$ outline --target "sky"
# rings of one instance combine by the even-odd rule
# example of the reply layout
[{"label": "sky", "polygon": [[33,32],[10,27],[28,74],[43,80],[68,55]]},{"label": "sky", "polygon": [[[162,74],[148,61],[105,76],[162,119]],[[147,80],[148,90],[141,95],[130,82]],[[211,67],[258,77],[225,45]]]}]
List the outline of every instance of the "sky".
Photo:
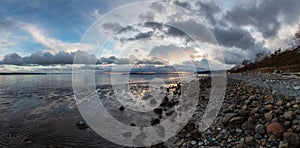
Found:
[{"label": "sky", "polygon": [[[91,0],[87,1],[73,0],[53,0],[49,1],[29,0],[0,0],[0,63],[22,66],[35,65],[51,66],[65,64],[72,64],[75,56],[78,54],[76,64],[87,63],[96,63],[100,65],[118,64],[125,65],[132,64],[166,66],[176,65],[182,67],[192,64],[200,68],[207,68],[215,63],[220,64],[224,63],[228,68],[241,63],[244,59],[257,60],[257,54],[267,55],[279,48],[283,49],[294,46],[293,35],[299,28],[300,0],[290,0],[286,1],[278,0],[255,0],[251,1],[241,0],[171,0],[159,1],[125,0]],[[1,65],[0,70],[5,70],[5,66]],[[141,2],[147,2],[146,6],[141,4]]]}]

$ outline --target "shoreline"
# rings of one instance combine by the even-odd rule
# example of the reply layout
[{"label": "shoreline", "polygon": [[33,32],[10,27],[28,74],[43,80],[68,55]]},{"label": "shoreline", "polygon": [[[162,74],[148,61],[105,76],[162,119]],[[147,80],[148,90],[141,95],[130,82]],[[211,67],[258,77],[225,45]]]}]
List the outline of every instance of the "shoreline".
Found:
[{"label": "shoreline", "polygon": [[[278,91],[274,91],[266,87],[257,85],[255,81],[259,84],[260,79],[255,76],[243,77],[245,76],[237,76],[232,80],[233,75],[228,75],[227,89],[225,98],[221,109],[216,119],[210,128],[201,133],[196,132],[197,126],[201,120],[207,104],[210,90],[210,82],[209,78],[201,79],[200,84],[200,95],[195,113],[190,121],[176,136],[161,144],[168,147],[207,147],[211,146],[234,147],[253,147],[257,146],[270,147],[287,146],[292,147],[299,141],[300,129],[300,102],[293,97],[283,95]],[[23,93],[15,99],[0,102],[1,115],[0,138],[0,145],[7,146],[37,147],[53,145],[54,146],[70,147],[79,146],[103,146],[120,147],[117,145],[109,142],[95,133],[90,128],[82,129],[78,129],[74,123],[83,120],[77,108],[71,88],[57,89],[53,89],[49,90],[38,90],[39,94],[28,92]],[[119,112],[119,105],[114,105],[107,96],[111,96],[111,91],[109,86],[103,85],[96,88],[102,92],[103,101],[113,105],[109,108],[116,117],[122,119],[127,110],[125,105],[125,112]],[[284,129],[280,134],[279,138],[273,136],[267,129],[272,122],[277,122]],[[139,126],[136,114],[134,120],[129,118],[128,124],[135,123]],[[5,135],[13,134],[13,130],[16,137],[11,139]],[[19,108],[15,110],[14,106],[21,104],[25,109]],[[32,139],[31,143],[24,143],[24,138]],[[140,92],[141,87],[135,87],[134,91]],[[293,141],[287,140],[287,137],[295,139]],[[9,94],[5,97],[10,97],[14,94]],[[50,95],[45,96],[45,93]],[[267,83],[266,86],[271,84]]]},{"label": "shoreline", "polygon": [[[211,126],[211,127],[201,134],[201,138],[196,138],[187,126],[179,133],[185,133],[179,135],[175,141],[178,141],[172,146],[181,147],[208,147],[212,146],[231,147],[243,148],[246,147],[299,147],[300,125],[299,123],[300,119],[300,100],[293,97],[283,95],[266,87],[259,86],[254,83],[250,83],[243,78],[238,79],[236,76],[235,79],[231,79],[231,75],[229,75],[226,94],[222,107],[215,121]],[[200,121],[198,117],[201,112],[196,112],[191,120],[196,128]],[[203,109],[204,105],[199,106],[199,110]],[[200,97],[198,101],[203,101]],[[207,96],[202,98],[208,99]]]}]

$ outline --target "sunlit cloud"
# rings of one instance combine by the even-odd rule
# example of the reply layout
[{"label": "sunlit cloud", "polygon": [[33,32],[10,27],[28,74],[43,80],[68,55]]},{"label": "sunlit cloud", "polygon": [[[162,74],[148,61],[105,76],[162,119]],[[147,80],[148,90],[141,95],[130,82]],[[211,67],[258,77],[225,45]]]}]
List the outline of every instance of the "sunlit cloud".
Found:
[{"label": "sunlit cloud", "polygon": [[79,50],[84,51],[88,51],[93,49],[94,47],[93,45],[83,44],[78,43],[80,42],[74,43],[64,42],[58,39],[52,38],[48,36],[47,35],[44,30],[43,30],[35,25],[29,24],[25,24],[24,26],[24,30],[28,32],[33,38],[33,39],[39,43],[40,43],[49,49],[55,52],[61,51],[62,50],[68,52],[73,52]]}]

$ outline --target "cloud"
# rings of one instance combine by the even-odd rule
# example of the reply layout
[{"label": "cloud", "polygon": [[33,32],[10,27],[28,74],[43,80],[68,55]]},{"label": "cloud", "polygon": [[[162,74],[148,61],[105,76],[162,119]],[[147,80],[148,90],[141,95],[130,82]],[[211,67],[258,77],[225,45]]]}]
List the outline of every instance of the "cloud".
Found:
[{"label": "cloud", "polygon": [[157,58],[149,56],[141,60],[137,60],[136,64],[140,64],[151,65],[169,65],[169,62],[168,62],[164,59]]},{"label": "cloud", "polygon": [[245,26],[250,25],[255,27],[260,32],[261,32],[264,38],[268,38],[276,36],[279,30],[283,23],[291,24],[297,22],[299,17],[300,9],[300,1],[296,0],[283,1],[281,0],[273,0],[271,1],[263,1],[247,6],[241,6],[237,5],[231,10],[227,12],[224,18],[236,26],[240,27],[241,26]]},{"label": "cloud", "polygon": [[251,50],[254,52],[259,52],[267,50],[268,49],[261,47],[263,46],[258,44],[260,43],[256,43],[256,41],[248,31],[240,28],[225,28],[215,27],[213,31],[214,35],[216,38],[219,44],[226,47],[234,47],[239,48],[245,50]]},{"label": "cloud", "polygon": [[135,57],[136,56],[131,56],[128,58],[118,58],[114,56],[109,56],[111,57],[101,57],[98,61],[97,63],[100,64],[117,64],[122,65],[131,64],[135,64],[140,65],[138,64],[149,65],[168,65],[168,62],[165,61],[158,58],[146,57],[148,58],[140,59],[140,60]]},{"label": "cloud", "polygon": [[14,20],[8,19],[0,19],[0,35],[1,33],[0,40],[0,55],[4,55],[10,53],[15,50],[17,50],[14,48],[19,48],[21,47],[23,42],[28,41],[30,41],[26,35],[22,34],[20,27],[20,23]]},{"label": "cloud", "polygon": [[99,18],[101,15],[99,11],[99,8],[97,8],[92,12],[92,16],[95,18]]},{"label": "cloud", "polygon": [[200,7],[198,10],[201,14],[205,15],[209,22],[215,25],[216,24],[218,20],[217,19],[217,14],[221,12],[221,8],[212,1],[206,2],[198,1],[197,0],[196,5]]},{"label": "cloud", "polygon": [[193,60],[192,58],[194,54],[198,53],[195,49],[186,47],[180,47],[173,45],[169,45],[167,46],[163,45],[161,46],[157,46],[153,48],[149,55],[150,56],[154,58],[162,59],[170,63],[171,64],[179,64],[183,62],[184,61]]},{"label": "cloud", "polygon": [[[122,42],[122,43],[135,41],[143,39],[151,39],[151,37],[157,37],[161,39],[168,38],[173,37],[171,38],[178,37],[182,38],[186,40],[186,42],[193,40],[183,32],[180,30],[174,27],[167,24],[160,23],[154,22],[146,22],[142,24],[138,24],[130,26],[121,26],[120,24],[113,22],[109,23],[106,23],[101,26],[107,31],[105,32],[113,33],[111,32],[115,33],[115,34],[114,38],[117,40]],[[187,27],[191,27],[195,24],[191,24],[191,26],[186,26]],[[194,26],[193,28],[200,26],[198,25],[199,26]]]},{"label": "cloud", "polygon": [[109,22],[111,23],[106,23],[102,25],[103,29],[110,31],[114,33],[118,32],[125,27],[121,26],[119,23],[113,22]]},{"label": "cloud", "polygon": [[64,51],[60,51],[55,54],[50,53],[52,52],[43,51],[39,51],[35,53],[34,53],[29,56],[22,57],[20,56],[16,53],[6,55],[0,63],[2,64],[19,65],[29,65],[33,64],[40,65],[47,65],[66,64],[73,64],[73,61],[76,54],[76,60],[75,64],[96,64],[96,62],[95,62],[97,59],[95,55],[80,51],[69,53],[68,53]]},{"label": "cloud", "polygon": [[55,52],[62,50],[62,49],[66,51],[67,52],[73,52],[79,50],[85,51],[93,49],[93,46],[91,45],[86,44],[74,43],[64,42],[58,39],[52,38],[47,36],[44,31],[35,25],[29,24],[24,24],[24,30],[26,31],[32,36],[34,40]]},{"label": "cloud", "polygon": [[140,14],[140,17],[139,15],[140,20],[148,22],[152,21],[151,22],[155,21],[154,20],[154,16],[155,16],[154,12],[150,11],[147,12],[142,14]]},{"label": "cloud", "polygon": [[150,7],[151,8],[156,11],[160,13],[164,13],[166,10],[166,9],[163,5],[158,2],[153,2]]},{"label": "cloud", "polygon": [[[176,29],[181,31],[182,33],[179,34],[180,36],[183,32],[181,30],[179,29],[184,29],[185,30],[184,34],[188,34],[189,35],[187,39],[189,41],[193,40],[189,37],[197,37],[200,41],[209,43],[213,44],[215,43],[215,39],[213,37],[211,32],[207,26],[205,24],[199,23],[192,19],[189,19],[185,21],[179,21],[181,22],[175,21],[177,22],[171,22],[167,23],[173,26],[173,28],[178,28]],[[175,33],[173,32],[169,34],[178,35]]]},{"label": "cloud", "polygon": [[183,2],[176,0],[173,2],[173,3],[177,5],[185,8],[190,9],[191,7],[189,2]]},{"label": "cloud", "polygon": [[13,54],[9,54],[5,56],[4,55],[3,61],[2,59],[1,64],[8,64],[17,65],[21,65],[25,64],[23,62],[23,58],[21,57],[16,53],[11,53]]}]

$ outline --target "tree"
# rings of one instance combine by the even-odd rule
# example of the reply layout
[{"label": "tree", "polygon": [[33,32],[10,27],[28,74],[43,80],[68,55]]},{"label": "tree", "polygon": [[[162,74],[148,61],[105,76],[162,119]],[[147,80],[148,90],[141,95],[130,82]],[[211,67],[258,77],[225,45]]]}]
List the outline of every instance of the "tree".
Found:
[{"label": "tree", "polygon": [[294,36],[295,40],[297,46],[300,45],[300,23],[298,29],[298,30],[295,34]]}]

